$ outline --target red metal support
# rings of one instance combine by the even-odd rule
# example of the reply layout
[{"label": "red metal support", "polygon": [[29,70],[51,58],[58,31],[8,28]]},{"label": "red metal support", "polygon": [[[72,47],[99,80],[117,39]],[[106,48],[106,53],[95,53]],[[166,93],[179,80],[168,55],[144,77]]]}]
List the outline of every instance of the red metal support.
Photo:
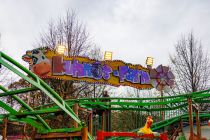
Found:
[{"label": "red metal support", "polygon": [[145,134],[141,136],[137,136],[139,135],[137,133],[129,132],[109,132],[101,131],[97,131],[97,140],[104,140],[105,137],[126,137],[141,138],[153,138],[151,139],[156,138],[160,138],[162,140],[168,140],[167,134],[165,133],[161,133],[159,137],[154,136],[154,134]]}]

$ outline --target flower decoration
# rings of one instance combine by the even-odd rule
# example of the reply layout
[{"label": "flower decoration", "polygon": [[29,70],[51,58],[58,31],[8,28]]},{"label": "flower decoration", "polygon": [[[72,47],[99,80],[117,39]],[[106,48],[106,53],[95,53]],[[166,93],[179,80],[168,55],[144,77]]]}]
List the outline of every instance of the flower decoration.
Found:
[{"label": "flower decoration", "polygon": [[175,77],[173,73],[169,70],[169,67],[160,65],[155,69],[150,69],[150,74],[151,82],[152,86],[156,88],[157,90],[161,91],[165,90],[163,91],[168,91],[168,89],[173,87],[174,83],[174,79]]}]

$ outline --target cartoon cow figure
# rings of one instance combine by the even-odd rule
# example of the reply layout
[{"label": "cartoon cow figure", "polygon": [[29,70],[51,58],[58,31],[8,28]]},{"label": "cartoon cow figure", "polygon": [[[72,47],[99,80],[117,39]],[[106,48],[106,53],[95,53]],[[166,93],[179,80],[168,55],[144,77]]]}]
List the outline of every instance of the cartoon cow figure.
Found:
[{"label": "cartoon cow figure", "polygon": [[37,49],[31,50],[26,52],[26,54],[22,56],[22,59],[27,62],[28,62],[30,66],[30,70],[34,73],[39,76],[46,76],[50,74],[51,72],[51,64],[49,58],[48,60],[44,54],[47,52],[47,49],[42,48],[44,49]]}]

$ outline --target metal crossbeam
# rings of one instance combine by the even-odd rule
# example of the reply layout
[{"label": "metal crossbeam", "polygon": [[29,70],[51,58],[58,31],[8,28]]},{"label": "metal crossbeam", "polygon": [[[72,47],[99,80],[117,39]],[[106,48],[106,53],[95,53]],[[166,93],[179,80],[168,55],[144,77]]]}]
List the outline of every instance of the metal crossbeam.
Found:
[{"label": "metal crossbeam", "polygon": [[[38,89],[39,88],[33,87],[28,87],[30,88],[26,88],[15,90],[9,91],[2,93],[0,93],[0,97],[8,96],[15,95],[27,92],[32,91],[34,91]],[[3,88],[0,84],[0,89],[4,89]]]},{"label": "metal crossbeam", "polygon": [[37,110],[31,111],[26,111],[17,113],[16,116],[21,117],[22,116],[23,117],[27,115],[36,115],[45,114],[57,112],[62,112],[64,111],[59,108],[46,108],[44,109]]},{"label": "metal crossbeam", "polygon": [[[106,98],[86,98],[76,99],[72,99],[65,101],[70,105],[71,105],[77,102],[82,106],[86,107],[87,108],[94,108],[101,105],[105,105],[112,106],[116,105],[121,106],[128,105],[129,107],[139,106],[143,107],[148,106],[152,106],[165,105],[169,107],[169,110],[183,107],[187,106],[187,104],[185,104],[188,98],[190,97],[196,102],[208,102],[208,100],[204,100],[204,98],[210,97],[210,89],[208,90],[197,92],[173,96],[158,97],[152,98]],[[38,108],[42,108],[43,107],[48,106],[48,104],[38,107]],[[158,101],[161,99],[166,99],[166,101]],[[107,100],[109,102],[103,102]],[[112,107],[108,107],[111,109],[112,109]],[[53,105],[51,104],[49,104],[49,105]],[[161,108],[158,109],[161,110]]]},{"label": "metal crossbeam", "polygon": [[0,107],[1,107],[5,110],[9,112],[11,115],[14,115],[18,112],[12,108],[5,103],[1,101],[0,102]]}]

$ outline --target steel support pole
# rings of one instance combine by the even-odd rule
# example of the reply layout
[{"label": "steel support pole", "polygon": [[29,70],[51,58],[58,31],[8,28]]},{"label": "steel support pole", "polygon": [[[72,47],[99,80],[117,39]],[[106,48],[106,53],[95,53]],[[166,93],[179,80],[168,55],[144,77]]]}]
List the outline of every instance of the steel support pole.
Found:
[{"label": "steel support pole", "polygon": [[[165,119],[165,112],[163,111],[161,112],[162,118],[163,122]],[[163,97],[163,90],[161,90],[161,98],[164,98]],[[165,105],[162,105],[162,109],[164,106]],[[162,103],[164,100],[162,99]]]}]

